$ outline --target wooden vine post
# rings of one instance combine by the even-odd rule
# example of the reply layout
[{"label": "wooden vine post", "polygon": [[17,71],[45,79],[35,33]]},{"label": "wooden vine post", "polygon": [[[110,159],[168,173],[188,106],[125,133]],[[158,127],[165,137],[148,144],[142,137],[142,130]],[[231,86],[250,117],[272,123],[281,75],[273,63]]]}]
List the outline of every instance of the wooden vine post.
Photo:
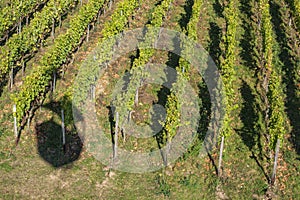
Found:
[{"label": "wooden vine post", "polygon": [[116,112],[116,116],[115,129],[114,138],[113,153],[113,159],[115,163],[115,160],[117,157],[118,139],[119,129],[119,112]]},{"label": "wooden vine post", "polygon": [[14,133],[16,139],[18,136],[18,132],[17,121],[16,110],[16,106],[14,103],[13,107],[13,111],[14,121]]},{"label": "wooden vine post", "polygon": [[13,87],[14,81],[14,69],[12,66],[10,76],[10,89],[14,88]]},{"label": "wooden vine post", "polygon": [[62,140],[63,148],[64,154],[66,150],[66,146],[65,143],[66,145],[65,134],[65,128],[64,115],[64,111],[62,108],[61,112],[62,124],[61,122],[62,134]]}]

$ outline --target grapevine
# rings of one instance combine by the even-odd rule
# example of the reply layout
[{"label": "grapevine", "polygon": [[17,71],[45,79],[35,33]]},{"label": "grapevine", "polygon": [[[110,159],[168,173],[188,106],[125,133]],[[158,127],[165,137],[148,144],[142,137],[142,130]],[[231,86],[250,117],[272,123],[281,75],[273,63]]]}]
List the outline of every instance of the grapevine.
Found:
[{"label": "grapevine", "polygon": [[14,101],[17,106],[17,119],[19,123],[20,123],[26,113],[31,109],[32,105],[37,98],[43,95],[46,91],[46,87],[48,86],[52,76],[53,72],[57,70],[60,66],[66,62],[66,60],[72,51],[78,44],[81,38],[84,34],[88,25],[95,17],[99,10],[103,5],[105,1],[93,0],[95,1],[90,1],[80,9],[78,16],[72,20],[69,28],[66,34],[60,35],[55,41],[54,45],[41,59],[41,65],[34,68],[33,72],[25,78],[24,82],[19,92],[12,97]]},{"label": "grapevine", "polygon": [[22,22],[24,18],[29,16],[32,13],[39,7],[44,4],[45,4],[49,1],[47,0],[25,0],[27,1],[21,0],[15,0],[1,10],[0,19],[0,40],[4,40],[7,36],[10,30],[14,29],[18,26],[17,22]]},{"label": "grapevine", "polygon": [[[183,40],[181,45],[183,49],[182,52],[183,57],[179,58],[179,65],[176,69],[178,75],[176,82],[172,84],[171,93],[167,98],[167,102],[166,106],[167,112],[167,116],[166,120],[164,124],[163,136],[167,141],[171,141],[174,136],[175,136],[178,129],[181,125],[180,118],[180,113],[182,105],[185,101],[183,98],[184,89],[186,84],[189,79],[190,63],[183,59],[189,57],[190,51],[191,49],[186,41],[185,43]],[[187,25],[187,34],[189,38],[194,41],[198,41],[197,32],[197,24],[199,20],[200,13],[203,1],[202,0],[198,0],[193,3],[191,19]]]},{"label": "grapevine", "polygon": [[[134,60],[132,67],[130,71],[131,77],[130,82],[126,90],[126,94],[122,93],[117,96],[115,102],[116,108],[116,112],[118,112],[120,117],[119,122],[121,129],[123,128],[125,122],[128,118],[129,113],[133,110],[134,104],[137,103],[137,99],[135,99],[138,95],[137,96],[138,89],[142,84],[143,80],[144,80],[149,76],[149,72],[145,72],[144,68],[146,64],[150,59],[154,53],[154,49],[148,48],[150,49],[143,49],[143,47],[147,47],[151,46],[154,42],[152,38],[160,33],[157,29],[153,29],[149,28],[145,36],[145,40],[139,45],[141,48],[139,57]],[[174,0],[165,0],[153,10],[151,21],[148,27],[160,27],[163,22],[163,18],[166,14],[169,8],[169,6]]]},{"label": "grapevine", "polygon": [[19,34],[14,34],[6,44],[5,46],[0,46],[0,80],[4,80],[11,69],[19,65],[18,61],[20,61],[27,56],[27,57],[37,50],[37,47],[39,47],[39,42],[43,41],[44,39],[50,31],[49,27],[53,24],[53,19],[56,20],[63,14],[71,7],[75,6],[77,0],[50,0],[43,10],[34,14],[34,18],[31,22],[29,26],[24,27],[23,31]]},{"label": "grapevine", "polygon": [[278,159],[279,145],[282,140],[287,128],[286,123],[285,107],[284,102],[285,97],[282,86],[282,82],[280,72],[281,72],[280,65],[273,59],[276,54],[275,50],[275,40],[273,34],[273,27],[271,23],[271,17],[269,8],[270,6],[268,0],[260,0],[260,7],[262,15],[262,25],[263,47],[264,63],[264,67],[262,71],[262,77],[264,77],[262,81],[262,87],[265,93],[263,95],[265,99],[266,108],[265,113],[265,123],[267,134],[269,147],[275,152],[275,158],[273,172],[271,178],[271,184],[273,184],[275,180],[277,161]]}]

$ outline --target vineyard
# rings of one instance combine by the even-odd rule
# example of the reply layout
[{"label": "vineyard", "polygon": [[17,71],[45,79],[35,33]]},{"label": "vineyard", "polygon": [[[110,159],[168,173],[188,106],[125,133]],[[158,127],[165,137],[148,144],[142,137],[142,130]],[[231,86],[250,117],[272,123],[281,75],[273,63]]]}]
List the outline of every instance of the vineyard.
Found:
[{"label": "vineyard", "polygon": [[[0,171],[0,199],[300,199],[300,1],[296,0],[158,0],[5,0],[0,3]],[[197,64],[205,67],[199,70]]]}]

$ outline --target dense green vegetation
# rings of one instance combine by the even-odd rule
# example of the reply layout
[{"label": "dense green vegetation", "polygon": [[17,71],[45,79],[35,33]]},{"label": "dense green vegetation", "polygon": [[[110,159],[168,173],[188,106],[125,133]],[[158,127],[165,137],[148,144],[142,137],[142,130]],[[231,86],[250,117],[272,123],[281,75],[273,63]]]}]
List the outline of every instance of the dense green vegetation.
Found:
[{"label": "dense green vegetation", "polygon": [[[300,1],[296,0],[212,0],[208,1],[198,0],[80,0],[18,0],[6,1],[0,3],[0,146],[0,199],[67,199],[72,198],[79,199],[300,199],[300,193],[300,38]],[[191,101],[185,94],[190,84],[199,99],[197,109],[183,112],[190,114],[199,108],[198,130],[182,129],[196,137],[184,154],[174,163],[168,163],[168,157],[172,152],[172,148],[160,153],[164,166],[158,171],[141,174],[131,174],[115,170],[94,158],[85,139],[79,136],[74,125],[72,111],[77,105],[90,98],[95,102],[99,126],[106,132],[114,152],[112,156],[118,164],[118,149],[125,149],[131,152],[152,152],[157,149],[161,149],[174,140],[178,130],[191,123],[195,118],[182,120],[182,111]],[[143,47],[151,46],[153,34],[163,38],[159,29],[152,31],[151,27],[161,27],[181,32],[204,48],[212,58],[219,70],[224,87],[222,103],[226,106],[224,118],[216,144],[212,150],[199,155],[208,129],[217,132],[218,122],[209,122],[217,114],[211,106],[209,93],[205,82],[194,66],[185,59],[192,53],[186,41],[169,41],[172,45],[180,47],[181,57],[170,52]],[[139,43],[140,49],[126,54],[111,63],[113,50],[119,47],[119,42],[110,37],[140,27],[148,27],[144,31],[144,40]],[[135,138],[136,133],[130,124],[149,125],[154,112],[150,107],[158,103],[166,108],[165,121],[158,121],[163,129],[150,138]],[[152,63],[165,64],[173,68],[177,74],[171,89],[144,82],[152,76],[149,72]],[[106,65],[102,76],[96,81],[98,66],[86,58]],[[123,89],[114,94],[114,89],[121,81]],[[78,72],[84,75],[78,81],[74,84]],[[66,137],[66,145],[62,145],[62,137]],[[101,52],[92,56],[100,46]],[[73,97],[74,91],[83,95]],[[85,64],[85,72],[79,68]],[[62,136],[62,125],[66,134]],[[11,109],[16,105],[16,113]]]},{"label": "dense green vegetation", "polygon": [[22,23],[25,19],[26,24],[28,24],[29,19],[30,15],[36,11],[39,7],[48,2],[46,1],[41,0],[23,1],[16,0],[5,3],[4,2],[3,9],[1,10],[0,25],[0,35],[1,41],[8,38],[12,31],[18,28],[18,32],[21,32],[22,28]]}]

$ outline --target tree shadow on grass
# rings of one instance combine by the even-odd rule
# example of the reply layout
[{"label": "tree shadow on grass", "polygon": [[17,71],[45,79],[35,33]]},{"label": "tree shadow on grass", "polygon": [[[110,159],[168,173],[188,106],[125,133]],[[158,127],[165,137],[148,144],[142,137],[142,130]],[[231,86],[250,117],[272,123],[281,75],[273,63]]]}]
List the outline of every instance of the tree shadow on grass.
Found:
[{"label": "tree shadow on grass", "polygon": [[[65,129],[65,142],[66,140],[65,146],[63,146],[62,129],[61,125],[54,121],[53,117],[49,120],[35,125],[35,132],[37,136],[37,141],[38,151],[41,157],[55,168],[58,168],[73,162],[78,159],[82,150],[83,145],[81,140],[78,134],[73,130]],[[61,116],[60,108],[59,103],[54,102],[47,104],[43,107],[51,110],[59,116]]]},{"label": "tree shadow on grass", "polygon": [[62,144],[62,133],[61,126],[55,122],[52,119],[43,123],[35,125],[35,130],[37,135],[38,151],[41,157],[46,161],[53,166],[57,168],[62,166],[73,162],[79,158],[82,148],[82,143],[80,138],[77,134],[73,134],[69,131],[66,131],[66,139],[65,152]]}]

